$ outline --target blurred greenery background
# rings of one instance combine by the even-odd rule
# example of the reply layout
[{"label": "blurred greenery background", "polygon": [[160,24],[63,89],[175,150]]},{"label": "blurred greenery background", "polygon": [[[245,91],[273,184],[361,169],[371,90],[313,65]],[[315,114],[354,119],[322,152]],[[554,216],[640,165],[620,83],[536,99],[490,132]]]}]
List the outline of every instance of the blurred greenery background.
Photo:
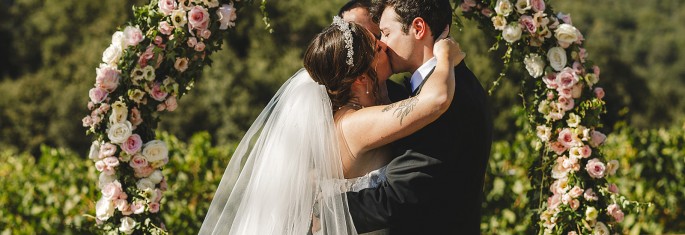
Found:
[{"label": "blurred greenery background", "polygon": [[[87,114],[88,91],[95,81],[95,69],[111,39],[111,34],[131,16],[131,5],[146,4],[145,0],[0,0],[0,65],[0,234],[74,234],[91,233],[95,201],[100,193],[96,191],[97,174],[93,165],[85,156],[91,141],[81,124],[81,118]],[[627,215],[623,233],[638,234],[685,233],[685,99],[680,98],[685,94],[685,6],[681,0],[605,0],[552,0],[548,4],[558,11],[571,14],[574,24],[584,35],[589,57],[602,69],[599,86],[605,87],[608,113],[602,117],[610,139],[603,150],[608,159],[619,159],[623,170],[612,179],[629,199],[654,203],[639,215]],[[174,234],[196,234],[233,149],[256,116],[282,83],[302,66],[302,55],[311,38],[330,22],[331,17],[345,1],[298,0],[294,1],[268,1],[267,8],[274,31],[270,33],[264,29],[258,1],[239,10],[237,24],[226,41],[223,50],[213,55],[214,64],[207,68],[192,92],[181,99],[177,110],[162,117],[159,135],[171,146],[172,158],[164,172],[171,186],[162,203],[167,228]],[[530,234],[531,228],[526,193],[530,186],[525,171],[536,154],[531,145],[532,138],[520,106],[520,85],[525,71],[514,70],[493,92],[491,101],[496,133],[484,193],[482,228],[483,234]],[[452,34],[468,54],[467,63],[487,89],[501,70],[500,52],[487,52],[493,41],[479,31],[476,24],[463,18],[464,27]]]}]

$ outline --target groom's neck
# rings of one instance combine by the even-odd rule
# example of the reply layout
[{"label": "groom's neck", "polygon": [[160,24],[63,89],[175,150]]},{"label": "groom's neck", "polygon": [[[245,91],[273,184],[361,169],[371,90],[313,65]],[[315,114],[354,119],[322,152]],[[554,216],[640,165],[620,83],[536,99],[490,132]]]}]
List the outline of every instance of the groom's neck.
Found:
[{"label": "groom's neck", "polygon": [[433,44],[429,44],[431,45],[426,45],[422,47],[422,50],[417,57],[411,71],[412,73],[416,71],[418,68],[429,60],[434,57],[433,50]]}]

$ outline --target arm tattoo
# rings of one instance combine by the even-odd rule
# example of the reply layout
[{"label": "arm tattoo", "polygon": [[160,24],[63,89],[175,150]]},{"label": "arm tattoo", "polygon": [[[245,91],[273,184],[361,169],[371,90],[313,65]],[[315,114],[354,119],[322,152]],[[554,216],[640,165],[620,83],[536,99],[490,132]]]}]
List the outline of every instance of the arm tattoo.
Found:
[{"label": "arm tattoo", "polygon": [[393,103],[389,105],[382,110],[382,112],[386,112],[396,107],[396,108],[393,112],[393,113],[396,117],[400,119],[400,124],[401,126],[403,120],[410,112],[414,110],[414,108],[418,102],[418,98],[415,96],[402,101]]}]

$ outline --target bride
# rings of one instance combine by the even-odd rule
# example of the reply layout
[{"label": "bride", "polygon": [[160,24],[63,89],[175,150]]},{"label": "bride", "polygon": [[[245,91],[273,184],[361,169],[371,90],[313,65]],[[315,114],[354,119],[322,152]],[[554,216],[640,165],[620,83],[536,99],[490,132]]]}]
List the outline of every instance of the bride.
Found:
[{"label": "bride", "polygon": [[316,36],[307,49],[304,59],[305,69],[301,69],[283,84],[246,133],[233,155],[225,171],[201,228],[200,234],[349,234],[357,234],[350,216],[345,192],[376,186],[384,180],[383,167],[389,162],[391,155],[383,146],[417,131],[439,117],[450,105],[454,91],[454,73],[452,68],[465,57],[458,45],[450,39],[439,39],[434,49],[438,64],[419,95],[389,105],[385,83],[391,72],[387,58],[387,47],[363,27],[335,17],[333,23]]}]

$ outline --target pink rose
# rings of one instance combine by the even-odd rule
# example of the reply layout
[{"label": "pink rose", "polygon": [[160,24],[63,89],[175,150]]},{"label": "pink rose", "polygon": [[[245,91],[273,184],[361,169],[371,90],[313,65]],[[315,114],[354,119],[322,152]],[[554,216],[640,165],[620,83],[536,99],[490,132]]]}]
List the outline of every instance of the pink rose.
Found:
[{"label": "pink rose", "polygon": [[564,67],[557,75],[556,78],[556,82],[558,85],[558,87],[563,89],[566,88],[572,88],[579,80],[579,79],[573,68]]},{"label": "pink rose", "polygon": [[607,208],[607,215],[614,217],[614,220],[615,218],[617,222],[622,222],[622,221],[624,218],[624,214],[618,205],[614,203],[614,204],[609,205]]},{"label": "pink rose", "polygon": [[165,178],[164,177],[160,183],[160,190],[165,191],[168,189],[168,185],[167,182]]},{"label": "pink rose", "polygon": [[137,126],[141,124],[143,120],[140,114],[140,111],[135,107],[131,109],[130,117],[128,118],[130,119],[129,121],[133,124],[131,125]]},{"label": "pink rose", "polygon": [[491,17],[493,14],[494,13],[492,9],[488,8],[483,8],[481,11],[482,14],[487,17]]},{"label": "pink rose", "polygon": [[159,44],[163,43],[163,38],[160,36],[155,36],[154,40],[154,44],[157,45],[161,45]]},{"label": "pink rose", "polygon": [[188,22],[190,26],[190,30],[197,29],[206,29],[208,25],[209,19],[209,14],[205,8],[201,6],[193,6],[188,13]]},{"label": "pink rose", "polygon": [[200,31],[200,36],[205,39],[209,39],[209,38],[211,35],[211,31],[207,29],[204,29]]},{"label": "pink rose", "polygon": [[564,144],[555,141],[550,143],[550,148],[558,155],[562,155],[567,149],[567,148]]},{"label": "pink rose", "polygon": [[605,140],[606,139],[606,135],[598,131],[594,131],[594,129],[591,133],[590,141],[590,145],[593,147],[597,147],[601,145]]},{"label": "pink rose", "polygon": [[461,8],[463,12],[467,12],[471,11],[471,7],[467,4],[464,2],[460,4],[460,8]]},{"label": "pink rose", "polygon": [[552,93],[551,91],[547,93],[547,100],[551,100],[554,99],[555,96],[553,92]]},{"label": "pink rose", "polygon": [[552,89],[556,89],[558,86],[556,76],[557,78],[557,74],[553,73],[548,73],[543,77],[543,81],[547,86],[547,88]]},{"label": "pink rose", "polygon": [[195,45],[194,49],[199,52],[203,51],[205,49],[205,45],[204,42],[199,42]]},{"label": "pink rose", "polygon": [[174,111],[177,107],[177,101],[176,96],[173,96],[173,95],[169,97],[165,100],[166,109],[169,111]]},{"label": "pink rose", "polygon": [[549,208],[553,209],[558,207],[561,203],[561,195],[559,194],[554,194],[554,195],[548,198],[548,208]]},{"label": "pink rose", "polygon": [[130,206],[134,214],[140,214],[144,212],[145,212],[145,205],[143,201],[134,201]]},{"label": "pink rose", "polygon": [[103,187],[101,191],[104,199],[105,197],[106,199],[112,201],[119,199],[120,194],[123,192],[120,182],[116,180],[112,182],[107,184]]},{"label": "pink rose", "polygon": [[142,32],[139,28],[132,26],[127,26],[124,30],[123,32],[125,45],[130,46],[135,46],[139,44],[144,38]]},{"label": "pink rose", "polygon": [[112,92],[118,87],[119,81],[121,76],[119,71],[114,67],[105,64],[101,64],[99,68],[96,69],[96,87],[104,89],[108,92]]},{"label": "pink rose", "polygon": [[568,203],[570,207],[570,208],[574,211],[578,209],[580,205],[580,201],[577,199],[573,199]]},{"label": "pink rose", "polygon": [[544,11],[546,7],[544,1],[542,0],[530,0],[530,4],[535,12],[542,12]]},{"label": "pink rose", "polygon": [[149,210],[152,213],[157,213],[159,211],[160,205],[158,202],[152,202],[148,204]]},{"label": "pink rose", "polygon": [[573,63],[572,67],[576,74],[583,74],[584,70],[584,69],[581,63],[580,63],[576,61],[576,62]]},{"label": "pink rose", "polygon": [[592,150],[589,146],[585,145],[581,147],[580,146],[580,151],[579,151],[582,158],[587,158],[591,155],[592,151]]},{"label": "pink rose", "polygon": [[170,15],[174,9],[175,10],[177,7],[177,5],[176,0],[159,0],[158,5],[158,7],[163,14],[166,15]]},{"label": "pink rose", "polygon": [[527,30],[529,33],[534,34],[537,30],[537,22],[534,21],[532,16],[526,15],[522,16],[521,16],[519,20],[519,23],[523,29]]},{"label": "pink rose", "polygon": [[565,146],[567,148],[573,147],[575,144],[575,139],[576,139],[572,130],[568,128],[564,128],[559,134],[558,138],[558,142]]},{"label": "pink rose", "polygon": [[138,63],[142,69],[148,65],[148,61],[154,57],[154,50],[153,52],[154,47],[151,45],[146,48],[146,51],[141,54],[139,58]]},{"label": "pink rose", "polygon": [[586,165],[586,169],[589,175],[593,178],[603,178],[605,174],[606,168],[605,164],[598,159],[596,158],[592,158],[594,159],[589,160]]},{"label": "pink rose", "polygon": [[610,183],[608,186],[608,190],[612,193],[617,194],[619,193],[619,189],[617,185],[616,184]]},{"label": "pink rose", "polygon": [[129,207],[127,200],[121,199],[119,199],[115,201],[115,204],[118,210],[123,212],[124,211]]},{"label": "pink rose", "polygon": [[236,9],[233,7],[233,3],[228,4],[222,4],[222,6],[216,11],[216,15],[217,13],[220,24],[220,25],[219,29],[224,30],[228,28],[228,27],[232,27],[235,26],[235,22],[234,22],[237,17],[236,13]]},{"label": "pink rose", "polygon": [[155,169],[148,165],[148,166],[143,167],[139,168],[134,168],[134,176],[138,178],[144,178],[149,176],[153,173]]},{"label": "pink rose", "polygon": [[95,161],[95,166],[97,171],[103,172],[107,166],[106,165],[104,162],[105,161],[100,160],[96,162]]},{"label": "pink rose", "polygon": [[156,111],[160,112],[165,110],[166,108],[166,104],[162,103],[161,103],[157,105],[156,110]]},{"label": "pink rose", "polygon": [[132,158],[129,164],[132,168],[137,169],[142,168],[148,166],[148,163],[146,158],[141,154],[135,154]]},{"label": "pink rose", "polygon": [[143,143],[141,137],[137,134],[133,134],[123,143],[122,144],[122,149],[127,153],[131,155],[134,154],[139,151],[142,146]]},{"label": "pink rose", "polygon": [[[166,21],[161,21],[158,28],[160,33],[164,34],[165,35],[170,35],[172,32],[174,28],[175,27],[171,25]],[[170,39],[171,41],[171,38]]]},{"label": "pink rose", "polygon": [[168,94],[167,92],[162,91],[160,83],[154,83],[153,87],[152,88],[149,93],[152,98],[158,101],[164,101]]},{"label": "pink rose", "polygon": [[[558,99],[558,103],[559,107],[565,111],[568,111],[574,108],[574,100],[573,98],[569,98],[562,96],[561,95]],[[569,92],[570,94],[570,91]]]},{"label": "pink rose", "polygon": [[117,150],[117,146],[111,143],[106,143],[100,146],[100,159],[113,156],[116,152]]},{"label": "pink rose", "polygon": [[89,127],[93,125],[93,121],[90,115],[89,116],[85,116],[82,120],[82,123],[83,127]]},{"label": "pink rose", "polygon": [[596,97],[597,98],[601,100],[602,100],[605,95],[605,93],[603,89],[604,88],[598,87],[597,86],[594,90],[594,93]]},{"label": "pink rose", "polygon": [[569,192],[568,194],[573,198],[577,198],[583,195],[584,190],[578,186],[574,186]]},{"label": "pink rose", "polygon": [[568,172],[569,174],[570,169],[564,166],[563,162],[567,159],[564,155],[563,157],[557,157],[556,162],[553,166],[551,173],[552,178],[557,179],[559,179],[567,177]]},{"label": "pink rose", "polygon": [[586,190],[583,196],[588,201],[594,201],[598,200],[598,196],[596,194],[593,190],[594,189],[590,188]]},{"label": "pink rose", "polygon": [[568,99],[572,98],[573,94],[573,88],[567,88],[561,89],[563,88],[557,88],[557,90],[561,99],[561,97]]},{"label": "pink rose", "polygon": [[97,104],[105,100],[109,93],[104,89],[97,87],[96,87],[89,90],[89,98],[90,98],[92,102]]},{"label": "pink rose", "polygon": [[111,168],[119,165],[119,161],[118,158],[114,157],[107,157],[102,160],[106,165],[106,166]]},{"label": "pink rose", "polygon": [[579,56],[578,54],[581,63],[585,63],[585,61],[588,55],[587,56],[587,52],[585,48],[580,47],[579,50]]},{"label": "pink rose", "polygon": [[593,72],[598,78],[600,75],[600,69],[599,67],[595,65],[594,67],[593,65]]},{"label": "pink rose", "polygon": [[154,197],[153,202],[155,202],[159,203],[163,197],[163,191],[158,188],[156,188],[155,191],[155,199]]},{"label": "pink rose", "polygon": [[193,37],[189,37],[187,41],[188,48],[189,47],[194,47],[197,43],[197,38]]}]

